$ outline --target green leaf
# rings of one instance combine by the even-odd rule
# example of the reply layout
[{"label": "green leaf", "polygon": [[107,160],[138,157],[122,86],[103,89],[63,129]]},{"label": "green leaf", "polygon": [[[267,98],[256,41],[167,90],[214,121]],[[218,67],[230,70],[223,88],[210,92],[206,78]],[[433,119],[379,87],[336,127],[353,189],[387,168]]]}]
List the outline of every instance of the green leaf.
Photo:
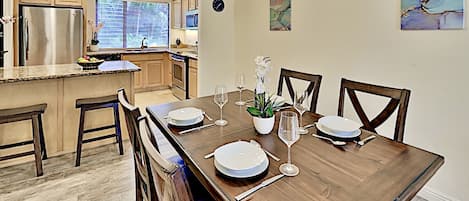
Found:
[{"label": "green leaf", "polygon": [[272,107],[268,107],[267,111],[266,112],[266,118],[269,118],[273,116],[274,114]]},{"label": "green leaf", "polygon": [[248,107],[247,110],[252,116],[256,116],[257,117],[261,115],[261,113],[257,108],[253,107]]}]

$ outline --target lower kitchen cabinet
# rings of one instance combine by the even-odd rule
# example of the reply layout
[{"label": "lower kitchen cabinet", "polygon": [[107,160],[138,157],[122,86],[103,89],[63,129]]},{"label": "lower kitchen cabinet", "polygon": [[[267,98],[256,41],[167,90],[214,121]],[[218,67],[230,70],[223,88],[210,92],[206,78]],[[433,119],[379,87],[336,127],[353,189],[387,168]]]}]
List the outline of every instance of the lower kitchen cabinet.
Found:
[{"label": "lower kitchen cabinet", "polygon": [[148,91],[169,88],[170,84],[168,82],[169,79],[167,78],[168,74],[169,62],[168,53],[149,53],[145,54],[122,54],[122,60],[127,60],[133,63],[141,68],[141,71],[137,73],[134,73],[134,87],[137,92]]},{"label": "lower kitchen cabinet", "polygon": [[161,60],[157,61],[148,61],[146,65],[147,65],[147,72],[145,76],[145,79],[146,87],[158,87],[163,86],[164,82],[164,62]]},{"label": "lower kitchen cabinet", "polygon": [[198,96],[198,64],[197,60],[191,59],[189,61],[189,97],[192,98],[197,98]]}]

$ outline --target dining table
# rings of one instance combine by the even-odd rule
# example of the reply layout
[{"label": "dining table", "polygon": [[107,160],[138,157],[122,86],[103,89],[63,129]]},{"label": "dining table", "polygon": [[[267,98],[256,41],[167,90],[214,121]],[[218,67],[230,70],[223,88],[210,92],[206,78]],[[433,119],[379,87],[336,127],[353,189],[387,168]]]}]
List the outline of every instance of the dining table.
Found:
[{"label": "dining table", "polygon": [[[360,140],[374,134],[376,138],[361,146],[349,141],[346,146],[334,146],[330,142],[311,136],[318,132],[315,127],[311,127],[308,134],[303,135],[291,148],[292,163],[300,169],[299,175],[292,177],[284,177],[268,186],[257,191],[245,200],[257,200],[282,201],[286,200],[297,201],[307,200],[330,201],[344,201],[411,200],[444,163],[444,157],[405,143],[401,143],[366,130],[361,130]],[[279,138],[277,134],[278,123],[281,111],[275,113],[276,119],[274,128],[270,134],[262,135],[257,133],[254,127],[252,117],[247,111],[247,106],[237,106],[234,102],[239,99],[239,92],[230,92],[228,96],[230,101],[223,107],[223,118],[229,122],[226,126],[213,126],[183,134],[178,133],[183,130],[168,125],[167,114],[173,110],[186,107],[194,107],[200,109],[215,120],[220,117],[220,108],[213,102],[213,96],[209,96],[159,105],[151,105],[146,108],[147,114],[180,155],[186,164],[201,183],[215,200],[235,200],[236,196],[260,184],[267,179],[280,174],[279,166],[287,161],[287,146]],[[206,159],[203,157],[221,146],[239,140],[247,141],[256,140],[262,147],[281,159],[280,161],[270,160],[267,172],[260,177],[253,179],[234,179],[223,176],[216,169],[214,165],[214,157]],[[323,115],[307,112],[302,116],[304,125],[311,124],[318,121]],[[253,91],[245,90],[242,95],[244,100],[254,99]],[[207,125],[214,122],[204,118],[203,124]],[[293,107],[282,110],[294,111]]]}]

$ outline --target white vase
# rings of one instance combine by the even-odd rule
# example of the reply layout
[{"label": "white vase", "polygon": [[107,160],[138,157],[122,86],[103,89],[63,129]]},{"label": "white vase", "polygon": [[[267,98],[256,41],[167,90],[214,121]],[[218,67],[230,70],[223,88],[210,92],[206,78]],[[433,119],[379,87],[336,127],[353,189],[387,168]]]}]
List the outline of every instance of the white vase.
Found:
[{"label": "white vase", "polygon": [[90,45],[90,51],[95,52],[99,51],[99,45]]},{"label": "white vase", "polygon": [[273,129],[275,121],[275,116],[269,118],[265,118],[253,117],[253,120],[254,126],[256,130],[259,134],[269,134]]}]

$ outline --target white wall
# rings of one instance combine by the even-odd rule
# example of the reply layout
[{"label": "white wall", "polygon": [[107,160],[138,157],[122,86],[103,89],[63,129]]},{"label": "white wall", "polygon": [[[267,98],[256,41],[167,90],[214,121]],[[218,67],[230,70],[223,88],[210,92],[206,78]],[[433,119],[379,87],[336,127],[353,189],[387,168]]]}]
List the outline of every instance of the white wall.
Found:
[{"label": "white wall", "polygon": [[235,42],[234,9],[235,9],[234,2],[236,0],[225,0],[225,10],[220,13],[214,12],[212,8],[212,1],[207,1],[200,1],[199,14],[200,21],[199,28],[199,69],[198,73],[199,85],[199,95],[202,96],[213,94],[216,84],[224,84],[229,88],[234,90],[235,70],[235,50],[234,46]]},{"label": "white wall", "polygon": [[[324,114],[336,114],[337,109],[339,84],[342,77],[360,81],[402,88],[408,88],[412,90],[405,135],[405,142],[445,156],[446,162],[426,187],[461,200],[469,198],[469,173],[467,173],[469,162],[467,155],[469,144],[466,131],[469,96],[467,92],[469,69],[469,42],[468,31],[400,31],[400,1],[378,1],[374,0],[352,1],[340,1],[296,0],[292,1],[292,32],[269,32],[269,1],[236,0],[235,19],[235,45],[229,48],[235,48],[235,63],[230,66],[218,66],[226,70],[233,68],[251,74],[254,70],[253,58],[258,55],[271,56],[275,67],[272,76],[271,88],[275,89],[280,67],[284,66],[301,71],[324,75],[319,98],[318,112]],[[365,99],[365,105],[369,108],[379,108],[383,103]],[[393,132],[391,125],[387,125],[379,131],[388,136]],[[201,51],[205,59],[217,57],[217,50],[212,50],[211,54]],[[215,32],[226,32],[223,26]],[[201,37],[207,38],[207,34],[216,34],[204,32]],[[212,62],[201,60],[207,65],[213,65]],[[252,78],[249,85],[255,84]],[[211,24],[213,30],[217,25]]]}]

